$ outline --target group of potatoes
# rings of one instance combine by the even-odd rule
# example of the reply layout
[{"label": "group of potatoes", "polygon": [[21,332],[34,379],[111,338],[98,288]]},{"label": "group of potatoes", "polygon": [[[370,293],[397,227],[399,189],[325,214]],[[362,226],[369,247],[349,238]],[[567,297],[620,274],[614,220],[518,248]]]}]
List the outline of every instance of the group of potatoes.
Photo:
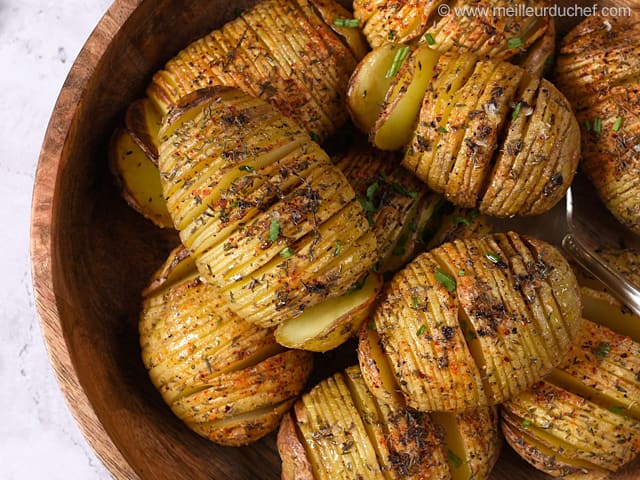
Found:
[{"label": "group of potatoes", "polygon": [[[487,479],[499,455],[502,436],[526,461],[550,475],[569,478],[605,478],[631,461],[640,450],[640,328],[628,327],[630,317],[612,297],[580,280],[555,246],[514,232],[490,234],[489,218],[544,214],[563,198],[580,164],[613,214],[632,230],[640,232],[640,22],[590,17],[561,39],[557,57],[554,18],[438,15],[439,1],[355,0],[352,13],[330,0],[264,0],[181,51],[153,76],[145,97],[132,103],[111,142],[110,165],[128,203],[160,227],[176,229],[180,242],[145,289],[139,328],[143,362],[166,403],[193,431],[222,445],[244,446],[277,429],[283,479]],[[358,340],[357,363],[307,389],[315,354],[336,348],[353,336]],[[546,6],[545,0],[466,2],[478,6]],[[540,76],[554,66],[554,84]],[[349,120],[368,137],[345,126]]]}]

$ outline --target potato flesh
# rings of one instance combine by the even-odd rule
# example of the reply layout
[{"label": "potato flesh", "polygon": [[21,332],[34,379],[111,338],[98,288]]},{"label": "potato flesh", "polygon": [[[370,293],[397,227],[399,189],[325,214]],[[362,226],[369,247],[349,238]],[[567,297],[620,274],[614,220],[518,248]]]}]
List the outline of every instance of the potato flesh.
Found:
[{"label": "potato flesh", "polygon": [[197,433],[223,445],[245,445],[257,440],[275,429],[281,417],[304,387],[311,369],[312,357],[308,352],[287,351],[275,342],[273,331],[252,325],[233,314],[213,287],[200,281],[194,262],[187,261],[178,247],[152,279],[159,286],[146,291],[139,326],[142,358],[152,381],[174,413]]},{"label": "potato flesh", "polygon": [[119,128],[112,139],[110,149],[110,167],[120,186],[122,195],[130,206],[157,225],[163,228],[171,228],[173,224],[164,199],[158,170],[151,160],[138,145],[128,131]]},{"label": "potato flesh", "polygon": [[[640,451],[640,409],[637,405],[637,400],[640,396],[638,377],[640,373],[640,345],[629,338],[589,321],[585,321],[583,333],[578,342],[574,344],[566,358],[545,381],[505,403],[503,426],[507,439],[522,456],[539,469],[552,473],[553,462],[547,462],[545,458],[560,456],[566,464],[565,468],[579,467],[592,472],[615,471],[631,461]],[[518,435],[522,435],[524,442],[516,440]]]},{"label": "potato flesh", "polygon": [[[539,82],[519,67],[503,62],[479,61],[477,56],[469,53],[458,54],[444,53],[434,67],[426,89],[411,91],[411,95],[394,96],[394,83],[388,87],[387,99],[402,98],[403,110],[413,112],[420,101],[418,120],[413,129],[408,124],[415,124],[413,114],[403,115],[401,122],[390,114],[392,102],[387,101],[389,111],[382,111],[373,127],[367,122],[364,131],[369,134],[378,147],[386,148],[392,144],[379,143],[378,139],[388,138],[383,132],[392,132],[393,142],[403,143],[409,131],[413,130],[402,164],[431,188],[459,206],[477,209],[492,216],[537,215],[551,208],[562,198],[574,176],[579,158],[580,133],[578,124],[565,97],[546,80]],[[353,117],[374,115],[378,108],[377,98],[349,100]],[[360,92],[371,80],[357,73],[352,77],[349,92]],[[402,82],[395,82],[395,88],[403,92]],[[385,70],[381,64],[377,70]]]},{"label": "potato flesh", "polygon": [[361,55],[362,42],[356,32],[350,32],[351,40],[345,43],[319,13],[324,12],[328,21],[342,9],[325,0],[318,3],[303,1],[267,0],[246,11],[223,27],[192,43],[180,52],[155,74],[146,94],[164,114],[185,95],[199,89],[216,85],[235,86],[272,104],[284,114],[297,120],[308,131],[323,140],[333,133],[346,121],[347,115],[342,104],[346,91],[346,81],[356,65],[357,57],[349,47],[352,43]]},{"label": "potato flesh", "polygon": [[612,330],[620,334],[628,336],[637,342],[640,342],[640,323],[632,312],[627,309],[616,299],[609,294],[605,292],[586,287],[581,287],[581,291],[584,307],[583,312],[583,316],[603,325]]},{"label": "potato flesh", "polygon": [[[160,168],[168,207],[180,232],[181,239],[194,257],[203,278],[214,285],[229,302],[231,309],[244,318],[265,327],[272,326],[298,315],[305,309],[329,297],[336,297],[347,291],[376,260],[376,241],[360,204],[347,180],[318,146],[298,127],[261,100],[248,97],[236,90],[220,88],[203,93],[209,98],[184,107],[185,123],[179,113],[168,119],[161,133]],[[339,245],[339,254],[333,255]]]},{"label": "potato flesh", "polygon": [[[497,457],[500,445],[496,425],[497,413],[489,408],[458,416],[451,422],[442,422],[440,417],[414,412],[401,405],[393,407],[372,395],[367,388],[359,368],[354,366],[323,381],[317,385],[296,404],[292,418],[297,428],[293,428],[288,418],[283,424],[277,441],[283,461],[283,472],[313,470],[313,477],[317,480],[334,478],[411,479],[429,478],[446,480],[461,478],[458,473],[466,471],[456,461],[469,458],[469,471],[473,472],[478,480],[486,479]],[[450,455],[451,448],[456,449],[460,457]],[[447,442],[456,438],[455,445]],[[445,435],[444,428],[452,430]],[[297,452],[292,458],[291,451]],[[282,478],[299,478],[287,476]]]},{"label": "potato flesh", "polygon": [[[501,402],[534,384],[563,359],[580,327],[580,298],[576,281],[566,262],[554,248],[541,242],[524,239],[513,233],[452,242],[421,255],[395,276],[373,318],[381,349],[376,355],[385,356],[396,385],[409,406],[422,411],[460,411]],[[360,362],[372,392],[378,396],[382,391],[377,358],[371,365],[372,342],[361,336],[361,343],[369,342],[360,354]]]}]

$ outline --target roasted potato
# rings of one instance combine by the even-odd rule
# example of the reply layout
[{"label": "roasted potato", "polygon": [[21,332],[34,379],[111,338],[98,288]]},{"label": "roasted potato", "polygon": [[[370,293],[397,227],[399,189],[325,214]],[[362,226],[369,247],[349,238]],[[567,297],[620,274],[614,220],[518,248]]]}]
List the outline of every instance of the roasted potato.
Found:
[{"label": "roasted potato", "polygon": [[174,413],[190,428],[202,436],[222,445],[245,445],[257,440],[275,429],[295,398],[303,389],[312,367],[312,353],[285,349],[275,342],[273,330],[252,325],[231,312],[214,287],[202,282],[193,261],[182,246],[173,251],[166,263],[154,276],[145,296],[139,326],[142,359],[152,381]]},{"label": "roasted potato", "polygon": [[461,240],[445,244],[419,256],[393,278],[375,311],[371,322],[361,329],[358,355],[364,378],[373,394],[390,403],[389,392],[399,391],[408,406],[419,411],[464,411],[482,406],[498,404],[526,389],[538,381],[563,359],[581,326],[581,300],[576,279],[567,262],[554,247],[537,240],[509,233]]},{"label": "roasted potato", "polygon": [[633,23],[621,18],[591,17],[579,24],[561,41],[555,74],[555,78],[559,89],[565,93],[573,106],[582,129],[582,168],[591,180],[604,204],[621,223],[636,233],[640,232],[640,19]]},{"label": "roasted potato", "polygon": [[332,164],[328,156],[299,126],[263,101],[228,87],[216,87],[189,98],[167,117],[161,131],[159,166],[167,206],[183,243],[194,257],[203,279],[215,286],[229,303],[231,310],[246,320],[264,327],[275,326],[328,298],[340,296],[352,288],[370,269],[377,259],[375,234],[371,231],[363,208],[342,172]]},{"label": "roasted potato", "polygon": [[365,52],[364,42],[358,29],[334,26],[335,20],[352,16],[343,8],[332,0],[264,0],[215,31],[189,45],[166,64],[164,68],[155,74],[147,90],[147,94],[161,112],[165,113],[185,95],[202,88],[217,85],[235,86],[252,95],[266,100],[287,116],[296,120],[311,134],[322,140],[334,133],[348,118],[344,103],[347,81],[361,55]]},{"label": "roasted potato", "polygon": [[[501,217],[540,214],[550,209],[563,197],[575,174],[580,153],[580,130],[568,102],[550,82],[529,75],[521,68],[505,62],[481,61],[474,54],[437,54],[424,45],[415,47],[388,44],[366,56],[351,78],[348,94],[348,105],[355,124],[368,133],[373,144],[381,149],[395,149],[407,146],[402,164],[435,191],[443,193],[446,199],[459,206],[478,209],[485,214]],[[382,82],[383,88],[368,88],[375,80],[384,76],[393,78]]]},{"label": "roasted potato", "polygon": [[484,408],[466,413],[419,413],[403,406],[396,408],[375,397],[368,391],[359,368],[355,365],[319,383],[296,404],[292,412],[284,417],[278,435],[278,447],[282,460],[282,480],[292,480],[413,479],[486,479],[497,458],[501,444],[497,426],[497,414],[494,408]]},{"label": "roasted potato", "polygon": [[548,3],[544,0],[453,1],[429,0],[396,1],[391,0],[354,0],[354,17],[360,20],[365,35],[370,45],[375,48],[389,41],[401,43],[424,41],[442,53],[451,50],[475,53],[482,57],[506,60],[527,49],[545,34],[553,20],[545,15],[525,16],[526,9],[537,9],[541,12]]},{"label": "roasted potato", "polygon": [[[581,338],[574,344],[565,360],[543,381],[506,402],[502,408],[502,429],[509,444],[526,460],[537,468],[555,477],[586,478],[606,478],[636,457],[640,450],[640,345],[631,339],[590,321],[585,321]],[[640,317],[633,320],[639,323]]]}]

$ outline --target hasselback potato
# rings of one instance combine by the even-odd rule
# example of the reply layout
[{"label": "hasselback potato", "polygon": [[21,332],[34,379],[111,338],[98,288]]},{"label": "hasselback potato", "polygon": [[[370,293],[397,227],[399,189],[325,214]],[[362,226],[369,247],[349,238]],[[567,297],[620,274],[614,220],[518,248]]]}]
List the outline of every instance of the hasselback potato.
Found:
[{"label": "hasselback potato", "polygon": [[282,480],[385,479],[438,479],[445,480],[463,478],[486,479],[497,458],[501,444],[497,426],[497,413],[493,407],[460,414],[445,413],[431,414],[417,412],[398,405],[391,405],[375,397],[368,391],[359,368],[354,366],[321,382],[295,404],[293,412],[284,416],[278,436],[278,447],[282,460]]},{"label": "hasselback potato", "polygon": [[174,413],[193,430],[204,437],[223,445],[245,445],[257,440],[275,429],[284,414],[304,387],[312,367],[312,355],[307,352],[288,350],[276,343],[273,330],[252,325],[231,312],[214,287],[203,283],[199,276],[194,262],[182,246],[173,251],[163,267],[157,272],[145,294],[139,327],[142,358],[152,381]]},{"label": "hasselback potato", "polygon": [[502,408],[502,429],[509,444],[526,460],[537,468],[555,477],[588,478],[605,478],[635,458],[640,451],[640,409],[638,402],[640,395],[640,345],[631,339],[590,321],[585,321],[580,340],[573,345],[564,362],[552,371],[551,375],[528,391],[521,393],[504,404]]},{"label": "hasselback potato", "polygon": [[409,407],[422,411],[463,411],[482,406],[497,404],[528,388],[538,381],[563,359],[580,328],[581,301],[577,282],[567,262],[554,247],[540,241],[509,233],[455,241],[441,246],[419,256],[393,278],[370,322],[362,327],[358,352],[361,367],[368,386],[377,397],[390,402],[389,393],[398,390]]},{"label": "hasselback potato", "polygon": [[561,42],[555,73],[556,84],[567,96],[574,108],[582,129],[582,168],[594,185],[602,201],[620,222],[636,233],[640,233],[640,20],[633,23],[623,18],[590,17],[573,29]]},{"label": "hasselback potato", "polygon": [[161,133],[159,168],[169,212],[184,244],[193,256],[204,280],[215,286],[229,303],[230,308],[244,319],[262,326],[275,326],[330,297],[336,297],[348,291],[371,267],[377,259],[375,235],[370,230],[366,215],[352,188],[340,170],[334,166],[324,151],[294,122],[263,101],[228,87],[216,87],[189,99],[166,118]]},{"label": "hasselback potato", "polygon": [[386,44],[372,52],[360,63],[350,81],[348,103],[352,117],[359,128],[369,134],[373,145],[383,149],[395,149],[407,146],[402,164],[422,180],[433,190],[444,194],[447,199],[459,206],[479,209],[482,213],[502,217],[539,214],[548,210],[561,199],[572,181],[578,163],[580,147],[580,131],[568,101],[550,82],[528,75],[522,68],[504,62],[482,61],[471,53],[448,53],[441,55],[425,44],[415,47],[393,44]]}]

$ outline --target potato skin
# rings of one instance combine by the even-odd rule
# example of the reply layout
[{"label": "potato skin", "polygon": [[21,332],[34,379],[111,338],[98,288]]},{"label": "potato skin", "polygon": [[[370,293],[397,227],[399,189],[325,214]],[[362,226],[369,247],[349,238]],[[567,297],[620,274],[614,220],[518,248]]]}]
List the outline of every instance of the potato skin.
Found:
[{"label": "potato skin", "polygon": [[623,18],[607,18],[598,16],[586,19],[572,30],[561,42],[555,73],[555,79],[560,90],[566,94],[576,112],[582,131],[582,168],[592,182],[601,200],[621,223],[636,233],[640,233],[640,83],[640,22],[632,22]]},{"label": "potato skin", "polygon": [[[555,248],[543,242],[522,237],[512,232],[447,243],[418,257],[393,278],[373,316],[374,334],[360,336],[359,360],[369,387],[375,395],[384,395],[393,377],[397,383],[396,387],[409,407],[422,411],[463,411],[482,406],[497,404],[530,387],[563,359],[580,327],[581,302],[577,282],[567,263]],[[383,353],[376,351],[377,344]]]}]

